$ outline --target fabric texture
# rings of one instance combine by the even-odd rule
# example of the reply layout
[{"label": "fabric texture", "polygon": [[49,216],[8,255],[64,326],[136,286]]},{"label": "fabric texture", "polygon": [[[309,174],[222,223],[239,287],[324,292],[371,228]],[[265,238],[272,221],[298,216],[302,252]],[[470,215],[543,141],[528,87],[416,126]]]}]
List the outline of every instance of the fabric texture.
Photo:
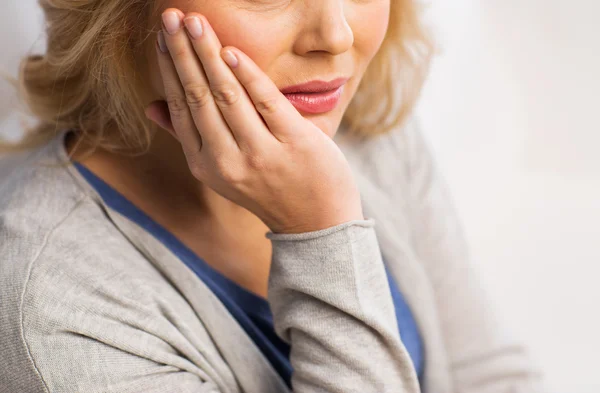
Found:
[{"label": "fabric texture", "polygon": [[[317,231],[297,234],[266,234],[273,246],[268,298],[277,335],[291,346],[292,390],[297,393],[329,392],[464,393],[519,393],[544,391],[540,377],[522,345],[511,337],[492,311],[471,264],[450,198],[414,120],[386,135],[359,141],[339,131],[334,139],[349,161],[361,193],[365,218]],[[74,167],[53,165],[67,160],[62,133],[44,146],[31,152],[0,185],[0,393],[127,392],[243,392],[278,393],[291,391],[272,365],[211,289],[167,247],[134,222],[108,206]],[[396,322],[393,298],[387,283],[384,259],[412,311],[424,341],[425,367],[421,388]]]},{"label": "fabric texture", "polygon": [[[287,384],[291,388],[291,375],[293,370],[289,360],[290,347],[274,331],[272,314],[268,302],[219,273],[180,241],[169,231],[143,212],[124,196],[80,163],[73,164],[83,176],[96,190],[104,202],[110,207],[139,225],[150,233],[167,247],[201,279],[215,294],[264,354]],[[421,338],[412,314],[393,278],[386,270],[386,276],[392,297],[398,328],[402,332],[401,339],[409,354],[419,379],[422,377],[423,359]]]}]

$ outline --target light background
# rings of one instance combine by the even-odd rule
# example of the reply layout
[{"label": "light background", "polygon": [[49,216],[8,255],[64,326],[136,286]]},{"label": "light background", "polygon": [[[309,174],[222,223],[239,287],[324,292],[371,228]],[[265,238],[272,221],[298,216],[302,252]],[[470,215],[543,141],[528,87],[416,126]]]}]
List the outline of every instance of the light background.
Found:
[{"label": "light background", "polygon": [[[418,109],[428,138],[450,185],[465,226],[474,256],[499,310],[513,330],[528,343],[534,356],[543,369],[551,392],[596,393],[600,391],[600,380],[596,376],[600,346],[600,267],[600,153],[600,121],[598,116],[600,100],[600,2],[596,0],[432,0],[428,15],[444,51],[435,61]],[[38,39],[42,20],[34,0],[4,3],[0,23],[0,67],[15,73],[18,59],[37,40],[35,47],[43,49],[43,39]],[[10,136],[18,136],[19,124],[11,106],[12,99],[6,85],[0,84],[0,130]]]},{"label": "light background", "polygon": [[499,309],[516,332],[528,342],[534,355],[542,366],[552,392],[600,393],[597,355],[600,351],[600,161],[600,22],[600,2],[596,0],[446,0],[433,1],[430,14],[445,52],[435,63],[421,100],[419,109],[427,134],[450,185],[468,232],[471,247]]}]

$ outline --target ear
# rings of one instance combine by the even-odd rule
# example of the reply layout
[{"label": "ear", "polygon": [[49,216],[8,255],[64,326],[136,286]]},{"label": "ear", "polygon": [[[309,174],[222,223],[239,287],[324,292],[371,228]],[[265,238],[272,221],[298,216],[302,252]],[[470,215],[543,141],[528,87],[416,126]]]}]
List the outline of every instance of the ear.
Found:
[{"label": "ear", "polygon": [[170,117],[170,113],[166,101],[159,100],[151,103],[145,110],[145,114],[147,118],[155,123],[162,128],[169,132],[174,138],[178,139],[175,131]]}]

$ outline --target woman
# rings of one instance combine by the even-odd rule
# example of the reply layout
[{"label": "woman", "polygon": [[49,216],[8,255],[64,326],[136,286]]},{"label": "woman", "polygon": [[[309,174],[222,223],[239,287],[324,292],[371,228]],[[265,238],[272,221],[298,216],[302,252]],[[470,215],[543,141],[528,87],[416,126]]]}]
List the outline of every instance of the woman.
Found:
[{"label": "woman", "polygon": [[[436,392],[540,392],[538,374],[532,369],[521,346],[508,339],[492,314],[469,266],[460,227],[410,111],[424,72],[430,48],[419,24],[416,4],[410,0],[334,1],[229,0],[161,1],[117,0],[41,1],[48,23],[48,52],[25,59],[21,72],[22,95],[41,123],[17,148],[32,148],[25,162],[10,174],[0,189],[0,211],[2,216],[0,346],[0,392]],[[403,92],[398,107],[393,92]]]}]

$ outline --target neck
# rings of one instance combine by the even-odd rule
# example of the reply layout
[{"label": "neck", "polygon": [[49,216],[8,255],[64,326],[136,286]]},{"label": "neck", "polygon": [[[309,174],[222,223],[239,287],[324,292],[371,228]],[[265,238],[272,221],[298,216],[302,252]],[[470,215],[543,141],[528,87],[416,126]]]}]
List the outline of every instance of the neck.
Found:
[{"label": "neck", "polygon": [[[98,149],[88,157],[82,158],[74,153],[73,158],[88,168],[159,224],[169,231],[207,263],[222,274],[255,294],[266,298],[271,258],[271,243],[264,235],[269,229],[259,218],[247,210],[223,197],[192,176],[179,143],[165,132],[159,132],[154,137],[150,150],[147,154],[133,158]],[[67,152],[71,152],[76,141],[69,137],[66,144]]]},{"label": "neck", "polygon": [[[210,188],[193,177],[190,171],[179,143],[166,132],[156,133],[148,153],[137,157],[129,157],[98,149],[89,157],[83,158],[76,153],[73,157],[91,170],[155,220],[178,232],[187,230],[192,231],[198,228],[199,223],[207,223],[232,230],[241,231],[247,236],[253,227],[262,237],[268,229],[256,216],[244,208],[223,197]],[[76,142],[75,138],[67,138],[66,149],[70,154]]]}]

